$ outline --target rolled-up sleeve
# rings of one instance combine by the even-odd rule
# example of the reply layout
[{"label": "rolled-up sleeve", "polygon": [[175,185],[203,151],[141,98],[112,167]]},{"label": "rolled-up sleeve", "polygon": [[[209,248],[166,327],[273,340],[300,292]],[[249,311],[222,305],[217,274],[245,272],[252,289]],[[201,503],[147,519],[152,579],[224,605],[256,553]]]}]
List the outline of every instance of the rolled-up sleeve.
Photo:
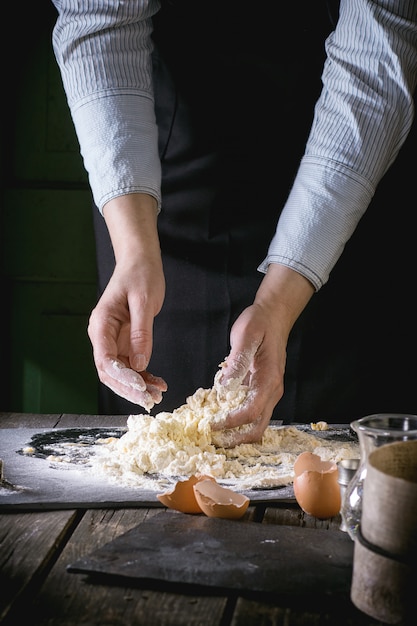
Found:
[{"label": "rolled-up sleeve", "polygon": [[271,242],[267,257],[258,269],[265,271],[270,263],[281,263],[294,269],[308,278],[317,290],[327,282],[331,271],[371,201],[378,183],[397,156],[412,126],[414,114],[413,96],[417,82],[417,4],[414,0],[399,1],[341,0],[338,25],[326,42],[327,57],[322,75],[323,89],[315,109],[314,119],[307,146],[291,191],[280,217],[275,235]]},{"label": "rolled-up sleeve", "polygon": [[95,202],[100,210],[112,198],[129,193],[142,192],[155,196],[160,208],[161,168],[158,153],[158,136],[154,110],[152,71],[152,17],[159,9],[159,2],[152,0],[101,1],[97,0],[52,0],[59,12],[53,33],[53,47],[60,70],[64,87]]}]

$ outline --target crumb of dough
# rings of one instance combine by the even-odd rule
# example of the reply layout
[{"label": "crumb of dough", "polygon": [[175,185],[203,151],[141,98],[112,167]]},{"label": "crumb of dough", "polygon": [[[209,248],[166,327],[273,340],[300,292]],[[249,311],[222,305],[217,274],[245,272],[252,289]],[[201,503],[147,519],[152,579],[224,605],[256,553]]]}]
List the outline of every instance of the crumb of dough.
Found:
[{"label": "crumb of dough", "polygon": [[147,414],[129,415],[127,422],[128,430],[120,439],[109,439],[106,443],[95,446],[95,453],[91,459],[91,471],[117,485],[158,490],[165,487],[166,479],[186,478],[194,474],[208,474],[220,481],[232,481],[241,489],[280,487],[293,482],[293,466],[296,458],[302,451],[313,451],[324,460],[337,461],[358,456],[358,445],[348,442],[333,442],[321,439],[312,434],[299,430],[294,426],[267,427],[260,443],[239,444],[233,448],[225,448],[216,444],[216,433],[211,428],[213,421],[222,420],[228,412],[241,404],[247,396],[248,387],[232,382],[225,389],[219,382],[221,370],[216,374],[212,389],[200,388],[181,406],[172,412],[161,412],[154,417]]},{"label": "crumb of dough", "polygon": [[35,452],[35,448],[31,446],[26,446],[22,448],[22,453],[25,455],[33,455]]},{"label": "crumb of dough", "polygon": [[327,422],[325,421],[318,421],[320,422],[310,424],[312,430],[319,431],[324,431],[329,429],[329,426]]}]

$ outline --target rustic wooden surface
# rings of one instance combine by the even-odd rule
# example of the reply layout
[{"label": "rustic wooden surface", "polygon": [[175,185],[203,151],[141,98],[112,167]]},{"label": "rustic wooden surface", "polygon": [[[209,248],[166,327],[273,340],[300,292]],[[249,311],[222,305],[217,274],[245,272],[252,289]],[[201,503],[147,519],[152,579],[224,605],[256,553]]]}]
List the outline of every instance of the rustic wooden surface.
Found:
[{"label": "rustic wooden surface", "polygon": [[[265,601],[232,593],[211,593],[202,588],[201,591],[165,588],[110,585],[89,580],[87,576],[67,573],[67,566],[158,513],[160,509],[89,509],[19,512],[0,511],[0,623],[9,626],[21,623],[29,623],[33,626],[127,626],[306,626],[382,626],[378,622],[355,609],[349,600],[336,606],[329,598],[320,599],[320,605],[312,608],[285,602],[281,597]],[[242,523],[249,520],[267,524],[278,524],[337,530],[340,524],[340,516],[321,521],[303,513],[296,504],[250,506]],[[105,426],[117,423],[124,426],[127,418],[106,416],[41,415],[0,413],[0,438],[2,428],[70,427],[76,422],[81,426]]]}]

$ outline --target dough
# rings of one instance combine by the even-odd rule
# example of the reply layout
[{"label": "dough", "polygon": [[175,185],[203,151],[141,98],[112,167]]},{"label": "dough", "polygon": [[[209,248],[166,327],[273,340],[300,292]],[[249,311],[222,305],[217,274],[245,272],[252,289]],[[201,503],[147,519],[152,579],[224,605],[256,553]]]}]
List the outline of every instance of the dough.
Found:
[{"label": "dough", "polygon": [[312,451],[324,460],[336,461],[359,457],[359,446],[355,443],[326,440],[292,426],[268,426],[260,443],[252,444],[242,444],[232,448],[224,448],[221,444],[221,432],[211,430],[211,422],[223,419],[226,413],[240,405],[245,400],[248,388],[238,382],[231,381],[226,389],[220,383],[221,369],[216,375],[212,389],[199,388],[184,404],[171,413],[162,412],[153,417],[148,414],[130,415],[127,421],[128,430],[120,439],[110,438],[97,445],[91,461],[93,472],[107,477],[110,482],[124,486],[161,490],[174,481],[199,473],[212,475],[219,482],[239,489],[272,488],[292,484],[294,461],[301,452]]}]

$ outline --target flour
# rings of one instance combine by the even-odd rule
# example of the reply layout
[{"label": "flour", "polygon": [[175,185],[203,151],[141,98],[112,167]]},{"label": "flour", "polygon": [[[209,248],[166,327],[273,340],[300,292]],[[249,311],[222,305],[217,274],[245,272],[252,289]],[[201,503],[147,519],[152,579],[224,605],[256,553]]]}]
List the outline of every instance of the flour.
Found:
[{"label": "flour", "polygon": [[130,415],[127,421],[128,430],[120,439],[110,438],[95,446],[95,453],[91,460],[92,471],[96,474],[103,475],[112,483],[126,486],[160,490],[176,480],[200,473],[212,475],[219,482],[240,489],[275,488],[293,483],[293,462],[301,452],[309,451],[319,455],[324,460],[338,461],[349,458],[359,458],[359,448],[357,443],[324,440],[310,433],[302,431],[293,426],[269,426],[259,443],[238,445],[232,448],[226,448],[221,445],[222,433],[211,429],[213,422],[223,420],[226,414],[243,403],[248,391],[247,386],[231,381],[226,388],[220,384],[221,369],[216,375],[212,389],[199,389],[187,399],[186,403],[172,412],[162,412],[153,417],[148,414]]}]

